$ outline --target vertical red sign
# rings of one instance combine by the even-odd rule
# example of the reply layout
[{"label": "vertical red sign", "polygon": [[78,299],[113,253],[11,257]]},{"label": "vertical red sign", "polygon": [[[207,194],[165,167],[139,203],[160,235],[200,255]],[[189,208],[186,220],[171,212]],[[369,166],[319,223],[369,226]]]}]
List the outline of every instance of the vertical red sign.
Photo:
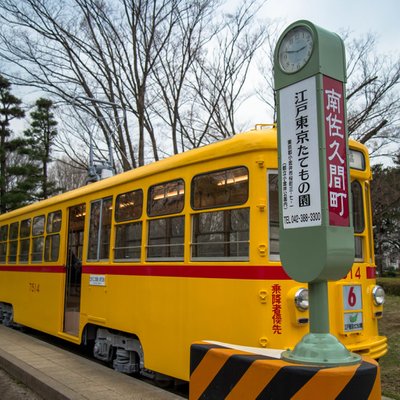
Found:
[{"label": "vertical red sign", "polygon": [[346,145],[347,135],[345,129],[344,98],[343,83],[328,77],[324,75],[323,80],[324,114],[326,147],[327,176],[328,190],[329,225],[333,226],[349,226],[349,202]]}]

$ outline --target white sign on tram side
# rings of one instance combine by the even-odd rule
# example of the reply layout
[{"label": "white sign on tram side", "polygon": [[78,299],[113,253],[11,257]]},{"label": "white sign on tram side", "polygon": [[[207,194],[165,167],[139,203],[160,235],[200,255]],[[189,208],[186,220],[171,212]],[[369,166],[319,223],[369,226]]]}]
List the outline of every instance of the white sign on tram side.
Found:
[{"label": "white sign on tram side", "polygon": [[284,88],[279,91],[280,101],[281,149],[281,158],[283,229],[289,229],[305,227],[318,226],[322,225],[321,210],[320,175],[317,104],[316,85],[316,78],[314,76]]},{"label": "white sign on tram side", "polygon": [[106,286],[106,280],[105,275],[90,275],[89,280],[89,285],[92,286]]}]

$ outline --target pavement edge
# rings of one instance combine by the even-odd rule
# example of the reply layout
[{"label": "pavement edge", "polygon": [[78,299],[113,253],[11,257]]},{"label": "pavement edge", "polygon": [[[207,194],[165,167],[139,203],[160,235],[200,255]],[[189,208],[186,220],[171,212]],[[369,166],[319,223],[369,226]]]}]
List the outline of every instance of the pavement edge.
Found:
[{"label": "pavement edge", "polygon": [[82,400],[85,398],[73,391],[64,385],[48,376],[17,358],[2,350],[0,352],[0,367],[13,377],[27,386],[39,395],[45,400]]}]

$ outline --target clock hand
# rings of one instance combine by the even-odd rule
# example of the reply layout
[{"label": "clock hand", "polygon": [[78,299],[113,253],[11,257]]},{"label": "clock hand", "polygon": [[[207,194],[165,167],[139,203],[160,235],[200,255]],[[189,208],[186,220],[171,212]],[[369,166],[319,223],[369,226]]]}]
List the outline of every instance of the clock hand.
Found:
[{"label": "clock hand", "polygon": [[296,51],[294,52],[299,52],[306,48],[306,45],[302,47]]},{"label": "clock hand", "polygon": [[290,53],[288,54],[297,53],[301,51],[305,48],[307,47],[305,46],[301,47],[300,49],[294,50],[288,50],[284,52],[286,53]]}]

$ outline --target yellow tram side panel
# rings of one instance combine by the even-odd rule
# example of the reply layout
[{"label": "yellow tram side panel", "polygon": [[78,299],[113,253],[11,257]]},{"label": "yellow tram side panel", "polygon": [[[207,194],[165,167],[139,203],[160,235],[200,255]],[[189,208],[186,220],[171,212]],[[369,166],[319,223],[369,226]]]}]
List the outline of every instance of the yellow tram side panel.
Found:
[{"label": "yellow tram side panel", "polygon": [[[63,271],[65,255],[64,239],[66,227],[63,222],[60,233],[61,238],[59,252],[59,258],[57,262],[23,263],[18,262],[5,264],[0,264],[0,300],[13,306],[13,322],[54,335],[62,329],[62,319],[64,300],[65,275]],[[43,201],[3,215],[3,219],[0,224],[10,224],[17,221],[38,216],[62,209],[64,219],[66,210],[62,208],[62,203],[54,202],[50,198],[47,202],[48,208],[42,206]],[[5,270],[1,270],[4,265]]]},{"label": "yellow tram side panel", "polygon": [[126,276],[107,275],[105,287],[89,287],[89,277],[86,273],[83,277],[83,287],[86,294],[82,307],[82,316],[87,322],[96,324],[137,335],[142,345],[145,356],[145,367],[169,375],[188,380],[189,352],[191,343],[201,339],[214,340],[257,347],[270,347],[285,348],[291,345],[293,340],[299,340],[307,331],[307,327],[294,329],[294,321],[289,314],[289,298],[285,295],[294,284],[290,281],[279,282],[282,291],[281,308],[282,321],[280,333],[272,334],[271,329],[273,312],[272,295],[272,287],[276,281],[195,278]]},{"label": "yellow tram side panel", "polygon": [[60,312],[63,306],[64,280],[63,274],[50,272],[49,273],[1,271],[0,274],[0,285],[1,301],[12,304],[14,313],[14,321],[19,324],[27,326],[54,335],[59,331],[60,325]]}]

